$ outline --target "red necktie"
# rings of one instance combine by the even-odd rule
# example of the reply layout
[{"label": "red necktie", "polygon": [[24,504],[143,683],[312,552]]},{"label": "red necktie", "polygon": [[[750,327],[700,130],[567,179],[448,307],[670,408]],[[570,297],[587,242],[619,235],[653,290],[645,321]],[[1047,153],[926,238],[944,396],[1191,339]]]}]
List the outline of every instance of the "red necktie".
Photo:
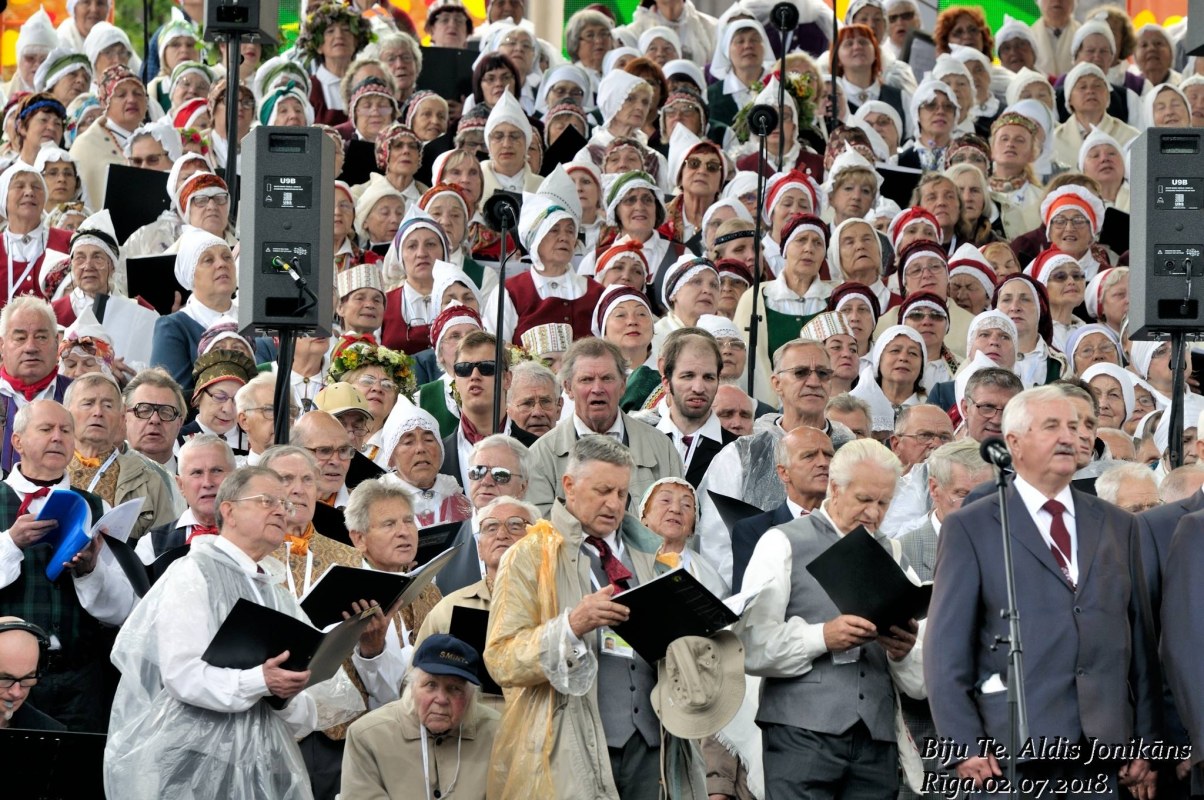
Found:
[{"label": "red necktie", "polygon": [[194,539],[201,536],[208,535],[219,535],[219,529],[215,526],[209,526],[193,524],[189,533],[186,539],[186,544],[190,545]]},{"label": "red necktie", "polygon": [[18,517],[25,514],[33,501],[40,498],[44,497],[50,493],[51,489],[48,487],[40,487],[27,494],[19,506]]},{"label": "red necktie", "polygon": [[593,536],[586,536],[585,541],[596,549],[599,553],[601,565],[610,583],[614,585],[617,590],[622,591],[629,589],[628,581],[634,576],[613,553],[604,539]]},{"label": "red necktie", "polygon": [[1053,555],[1069,583],[1074,587],[1074,582],[1071,577],[1069,560],[1072,549],[1070,535],[1062,516],[1065,510],[1064,505],[1057,501],[1050,499],[1041,507],[1052,516],[1050,532],[1053,543],[1050,548]]}]

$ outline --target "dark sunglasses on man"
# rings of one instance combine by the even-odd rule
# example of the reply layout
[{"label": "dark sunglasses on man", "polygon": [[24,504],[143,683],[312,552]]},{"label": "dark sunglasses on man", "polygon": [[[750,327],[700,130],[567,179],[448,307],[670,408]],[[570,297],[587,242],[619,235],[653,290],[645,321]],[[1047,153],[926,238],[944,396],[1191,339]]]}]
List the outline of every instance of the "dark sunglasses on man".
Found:
[{"label": "dark sunglasses on man", "polygon": [[453,369],[456,377],[465,378],[471,377],[474,370],[479,370],[483,377],[493,377],[495,374],[496,363],[492,360],[485,361],[465,362],[455,362]]}]

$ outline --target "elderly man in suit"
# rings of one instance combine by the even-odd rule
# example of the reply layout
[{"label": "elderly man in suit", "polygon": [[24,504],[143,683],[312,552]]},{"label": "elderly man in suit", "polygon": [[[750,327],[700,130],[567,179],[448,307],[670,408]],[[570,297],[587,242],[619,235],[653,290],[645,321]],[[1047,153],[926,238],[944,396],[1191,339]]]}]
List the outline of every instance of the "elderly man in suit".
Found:
[{"label": "elderly man in suit", "polygon": [[[460,400],[460,418],[456,429],[443,440],[444,459],[439,471],[455,478],[466,490],[469,486],[469,456],[475,444],[494,431],[493,413],[495,392],[502,392],[501,404],[502,414],[506,413],[508,393],[511,383],[507,353],[503,353],[502,376],[495,376],[496,338],[485,331],[470,331],[457,345],[454,366],[454,381]],[[504,418],[499,431],[528,447],[535,443],[537,437],[520,428],[510,420]]]},{"label": "elderly man in suit", "polygon": [[846,535],[863,525],[906,571],[907,563],[899,547],[877,531],[903,468],[897,457],[875,440],[857,440],[842,447],[831,460],[827,498],[813,513],[767,532],[758,542],[745,576],[746,588],[760,587],[759,597],[746,612],[741,637],[746,649],[746,672],[764,677],[757,720],[762,730],[766,796],[779,800],[819,797],[894,798],[898,790],[898,747],[911,745],[897,741],[895,723],[895,689],[923,698],[924,690],[914,619],[905,630],[895,625],[883,636],[871,620],[842,613],[806,566]]},{"label": "elderly man in suit", "polygon": [[835,451],[828,435],[816,428],[800,426],[779,439],[774,449],[778,477],[786,489],[786,499],[773,510],[741,520],[732,529],[733,570],[732,579],[732,592],[740,592],[744,574],[757,542],[766,531],[813,512],[825,498],[829,476],[829,468]]},{"label": "elderly man in suit", "polygon": [[[1074,488],[1080,419],[1078,407],[1056,386],[1025,390],[1011,400],[1003,416],[1003,431],[1017,473],[1006,493],[1020,618],[1025,626],[1025,678],[1030,738],[1065,743],[1056,760],[1040,754],[1019,764],[1020,777],[1055,780],[1086,778],[1088,794],[1116,791],[1116,779],[1143,798],[1157,779],[1145,760],[1101,761],[1089,750],[1088,740],[1120,744],[1138,736],[1150,741],[1159,735],[1159,671],[1142,567],[1137,522],[1132,516]],[[997,612],[1008,606],[998,500],[988,496],[949,515],[942,524],[927,628],[925,675],[936,731],[956,744],[956,774],[979,784],[1002,771],[994,753],[980,754],[978,741],[986,736],[1006,744],[1010,730],[1006,686],[1008,648],[992,646],[1008,633],[1008,622]],[[1103,774],[1108,785],[1094,783]]]},{"label": "elderly man in suit", "polygon": [[659,407],[661,418],[656,427],[671,439],[683,461],[687,482],[697,488],[716,454],[725,446],[736,439],[736,435],[725,430],[712,408],[719,386],[719,374],[722,368],[722,356],[714,337],[700,328],[681,328],[667,335],[660,352],[659,365],[665,396]]},{"label": "elderly man in suit", "polygon": [[170,550],[192,544],[195,539],[209,535],[217,535],[216,514],[216,497],[222,481],[237,468],[234,454],[225,439],[215,434],[200,434],[184,443],[178,455],[179,473],[175,480],[188,505],[186,509],[176,520],[152,529],[137,542],[136,551],[144,563],[149,565]]},{"label": "elderly man in suit", "polygon": [[564,389],[574,401],[573,413],[531,447],[532,467],[527,499],[547,515],[561,490],[561,481],[573,444],[582,437],[592,434],[607,435],[627,446],[634,461],[631,471],[628,498],[629,510],[635,511],[635,505],[654,482],[665,477],[684,477],[682,460],[673,442],[650,426],[636,420],[619,410],[619,402],[625,387],[626,363],[618,347],[606,340],[590,337],[573,342],[563,359],[561,375]]},{"label": "elderly man in suit", "polygon": [[0,314],[0,424],[3,428],[0,450],[0,467],[6,474],[21,457],[12,444],[15,416],[19,409],[36,400],[49,399],[61,402],[71,379],[58,373],[58,322],[50,303],[33,296],[19,296],[8,303]]},{"label": "elderly man in suit", "polygon": [[468,460],[466,492],[474,510],[473,516],[463,522],[451,546],[463,545],[448,564],[436,575],[436,584],[445,596],[457,590],[470,586],[485,577],[487,564],[479,551],[480,529],[476,513],[498,497],[507,496],[522,500],[526,497],[530,470],[530,451],[524,444],[504,434],[494,434],[478,441],[472,448]]}]

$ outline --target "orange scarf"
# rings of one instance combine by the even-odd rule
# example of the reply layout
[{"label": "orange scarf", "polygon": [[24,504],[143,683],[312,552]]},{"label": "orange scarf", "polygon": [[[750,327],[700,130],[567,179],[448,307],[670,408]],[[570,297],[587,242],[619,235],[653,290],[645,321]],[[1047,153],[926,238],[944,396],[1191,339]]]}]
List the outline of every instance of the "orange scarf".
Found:
[{"label": "orange scarf", "polygon": [[297,555],[302,556],[307,555],[309,544],[315,531],[312,521],[299,536],[286,533],[285,542],[290,544],[290,552]]},{"label": "orange scarf", "polygon": [[83,468],[99,468],[101,464],[101,458],[90,458],[82,455],[77,449],[74,454],[76,459],[77,459]]}]

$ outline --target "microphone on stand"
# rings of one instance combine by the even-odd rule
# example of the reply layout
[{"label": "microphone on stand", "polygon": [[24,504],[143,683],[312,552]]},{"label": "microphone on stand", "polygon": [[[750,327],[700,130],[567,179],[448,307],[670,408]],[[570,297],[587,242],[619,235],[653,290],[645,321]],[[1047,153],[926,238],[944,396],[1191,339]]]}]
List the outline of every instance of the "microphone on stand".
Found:
[{"label": "microphone on stand", "polygon": [[753,107],[748,118],[750,132],[763,137],[768,135],[778,125],[778,112],[773,106],[762,104]]},{"label": "microphone on stand", "polygon": [[484,215],[489,227],[496,232],[501,232],[502,228],[512,229],[517,226],[518,212],[519,205],[514,196],[509,193],[497,190],[484,205]]},{"label": "microphone on stand", "polygon": [[1008,469],[1012,463],[1012,457],[1003,439],[996,437],[990,437],[982,442],[980,446],[980,454],[984,461],[1000,469]]},{"label": "microphone on stand", "polygon": [[793,31],[799,24],[800,15],[798,7],[790,2],[780,2],[774,5],[770,13],[770,24],[780,32]]}]

